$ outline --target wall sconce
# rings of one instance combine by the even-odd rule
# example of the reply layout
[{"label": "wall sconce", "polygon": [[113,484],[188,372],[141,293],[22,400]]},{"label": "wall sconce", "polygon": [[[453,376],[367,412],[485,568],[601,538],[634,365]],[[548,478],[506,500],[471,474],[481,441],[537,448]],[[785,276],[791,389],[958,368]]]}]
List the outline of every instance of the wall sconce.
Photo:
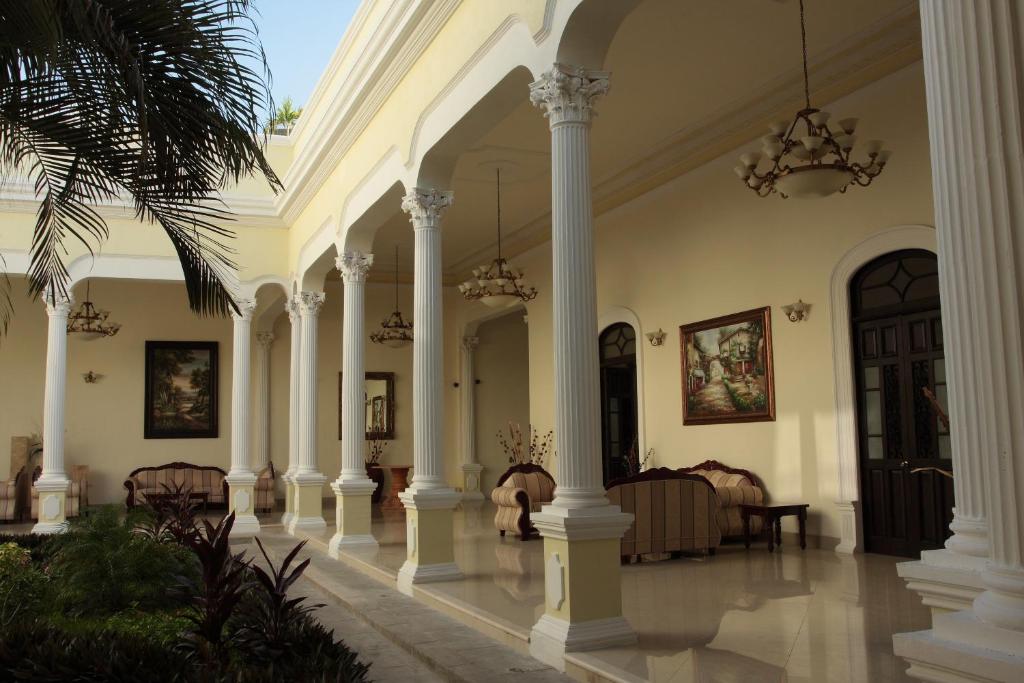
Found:
[{"label": "wall sconce", "polygon": [[95,384],[104,376],[93,372],[92,370],[91,370],[82,374],[84,381],[88,384]]},{"label": "wall sconce", "polygon": [[811,306],[799,299],[798,302],[782,306],[782,310],[791,322],[797,322],[805,320]]},{"label": "wall sconce", "polygon": [[652,346],[660,346],[663,344],[666,334],[660,327],[657,331],[647,333],[646,336],[650,342]]}]

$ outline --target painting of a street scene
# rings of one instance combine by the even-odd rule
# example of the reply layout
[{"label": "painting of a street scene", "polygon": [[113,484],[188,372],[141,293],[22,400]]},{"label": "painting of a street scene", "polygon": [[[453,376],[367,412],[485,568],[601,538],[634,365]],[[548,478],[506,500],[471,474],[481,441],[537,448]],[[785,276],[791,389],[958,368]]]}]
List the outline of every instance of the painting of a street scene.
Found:
[{"label": "painting of a street scene", "polygon": [[683,424],[703,424],[748,421],[769,421],[775,419],[770,320],[770,308],[766,307],[681,326],[680,331],[683,377]]},{"label": "painting of a street scene", "polygon": [[216,405],[217,342],[180,342],[146,341],[145,438],[216,438],[218,429]]}]

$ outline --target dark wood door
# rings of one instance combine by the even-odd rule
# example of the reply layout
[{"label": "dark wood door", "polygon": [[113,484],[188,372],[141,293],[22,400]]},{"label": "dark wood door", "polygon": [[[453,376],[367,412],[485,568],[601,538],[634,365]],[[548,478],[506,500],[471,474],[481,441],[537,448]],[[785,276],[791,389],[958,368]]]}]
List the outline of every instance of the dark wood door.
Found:
[{"label": "dark wood door", "polygon": [[[950,533],[948,526],[952,519],[953,493],[952,481],[936,470],[951,471],[950,438],[921,389],[930,389],[945,406],[946,382],[940,309],[937,305],[937,280],[933,296],[923,296],[931,287],[919,288],[917,297],[907,297],[907,286],[899,287],[903,292],[900,302],[876,306],[862,305],[873,300],[871,296],[860,299],[859,316],[854,322],[862,508],[867,551],[914,557],[922,550],[940,548]],[[907,276],[927,270],[920,256],[907,256],[902,258],[917,258],[914,268],[901,263],[895,254],[882,264],[887,275],[895,264],[898,272],[905,268]],[[896,280],[897,284],[907,285],[908,276]]]},{"label": "dark wood door", "polygon": [[637,440],[637,398],[635,340],[635,332],[630,325],[618,324],[607,328],[600,337],[601,365],[602,455],[604,484],[629,474],[627,455]]}]

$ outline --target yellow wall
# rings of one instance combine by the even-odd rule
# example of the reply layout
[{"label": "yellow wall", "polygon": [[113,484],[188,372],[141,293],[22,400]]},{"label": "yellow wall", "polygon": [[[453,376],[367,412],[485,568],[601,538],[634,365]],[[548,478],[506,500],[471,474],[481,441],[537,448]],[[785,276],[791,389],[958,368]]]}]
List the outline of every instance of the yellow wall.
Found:
[{"label": "yellow wall", "polygon": [[529,438],[528,426],[530,418],[529,401],[529,334],[523,311],[519,310],[480,325],[477,332],[479,345],[475,353],[475,373],[480,382],[476,387],[476,453],[478,461],[483,467],[480,489],[487,497],[499,477],[509,466],[506,455],[498,444],[496,433],[500,430],[507,436],[509,422],[521,425],[525,439]]},{"label": "yellow wall", "polygon": [[[838,496],[829,295],[831,270],[847,251],[870,234],[897,224],[932,224],[933,218],[923,75],[919,62],[827,108],[838,115],[862,117],[861,139],[883,138],[895,149],[892,161],[875,185],[823,200],[761,199],[744,189],[731,170],[740,149],[597,218],[596,256],[599,312],[621,305],[636,312],[644,332],[662,327],[668,334],[664,346],[644,350],[647,446],[657,451],[651,465],[677,467],[712,458],[758,473],[774,500],[801,500],[811,504],[810,532],[835,538],[840,535],[834,503]],[[763,306],[772,306],[777,421],[745,424],[682,426],[678,325]],[[546,429],[553,426],[550,247],[545,247],[515,260],[541,292],[537,300],[529,304],[530,410],[533,423]],[[779,308],[800,298],[812,305],[808,321],[790,324]]]}]

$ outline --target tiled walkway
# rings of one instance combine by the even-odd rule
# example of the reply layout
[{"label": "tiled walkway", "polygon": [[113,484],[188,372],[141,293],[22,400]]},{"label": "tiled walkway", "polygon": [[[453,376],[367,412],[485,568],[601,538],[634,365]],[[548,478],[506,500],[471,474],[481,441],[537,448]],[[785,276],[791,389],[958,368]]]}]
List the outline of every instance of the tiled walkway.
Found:
[{"label": "tiled walkway", "polygon": [[[502,682],[506,681],[547,683],[566,682],[570,679],[532,658],[503,645],[360,572],[330,558],[310,543],[299,556],[311,559],[301,591],[330,606],[317,614],[324,623],[336,629],[336,635],[356,649],[365,660],[372,661],[371,678],[376,681],[429,681]],[[297,542],[278,528],[264,527],[260,539],[273,555],[282,556]]]}]

